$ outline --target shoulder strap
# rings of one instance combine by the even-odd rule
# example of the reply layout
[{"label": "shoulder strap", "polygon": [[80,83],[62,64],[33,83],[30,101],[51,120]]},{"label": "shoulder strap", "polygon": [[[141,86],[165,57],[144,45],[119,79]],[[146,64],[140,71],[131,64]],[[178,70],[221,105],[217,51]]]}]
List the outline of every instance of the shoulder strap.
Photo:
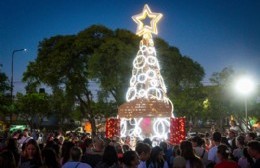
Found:
[{"label": "shoulder strap", "polygon": [[75,168],[77,168],[79,166],[80,162],[78,162]]}]

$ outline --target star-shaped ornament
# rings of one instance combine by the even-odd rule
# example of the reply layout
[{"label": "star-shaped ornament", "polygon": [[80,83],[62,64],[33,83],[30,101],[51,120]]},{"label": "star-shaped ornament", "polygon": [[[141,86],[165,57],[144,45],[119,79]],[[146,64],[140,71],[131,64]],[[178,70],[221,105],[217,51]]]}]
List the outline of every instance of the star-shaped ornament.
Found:
[{"label": "star-shaped ornament", "polygon": [[[161,19],[163,15],[160,13],[155,13],[151,12],[151,11],[148,5],[146,4],[143,9],[142,13],[132,16],[132,19],[138,24],[136,34],[140,36],[149,34],[150,35],[152,34],[150,33],[157,34],[158,34],[157,28],[157,24],[160,19]],[[148,17],[151,21],[150,20],[150,25],[146,25],[142,22]]]}]

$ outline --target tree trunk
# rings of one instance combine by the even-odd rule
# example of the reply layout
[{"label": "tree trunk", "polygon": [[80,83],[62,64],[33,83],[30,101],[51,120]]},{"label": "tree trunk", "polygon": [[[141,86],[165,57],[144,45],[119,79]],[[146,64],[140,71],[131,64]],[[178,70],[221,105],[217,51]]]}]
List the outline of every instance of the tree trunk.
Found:
[{"label": "tree trunk", "polygon": [[90,118],[89,119],[89,120],[91,124],[92,132],[92,136],[96,136],[96,125],[94,117]]}]

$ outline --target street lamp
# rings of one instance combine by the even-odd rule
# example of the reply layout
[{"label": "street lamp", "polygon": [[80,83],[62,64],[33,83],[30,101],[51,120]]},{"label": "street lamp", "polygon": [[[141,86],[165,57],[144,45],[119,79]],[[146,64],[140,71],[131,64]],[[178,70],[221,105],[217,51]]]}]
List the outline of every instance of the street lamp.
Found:
[{"label": "street lamp", "polygon": [[14,58],[14,54],[17,52],[21,51],[25,51],[26,53],[27,49],[16,49],[18,50],[13,50],[12,55],[11,71],[11,100],[13,104],[13,70]]},{"label": "street lamp", "polygon": [[245,130],[247,133],[248,125],[247,104],[247,100],[248,96],[252,93],[255,87],[255,85],[252,79],[248,77],[245,76],[240,78],[236,81],[235,88],[237,91],[238,92],[243,96],[244,96],[245,102],[245,109],[246,125],[246,130]]}]

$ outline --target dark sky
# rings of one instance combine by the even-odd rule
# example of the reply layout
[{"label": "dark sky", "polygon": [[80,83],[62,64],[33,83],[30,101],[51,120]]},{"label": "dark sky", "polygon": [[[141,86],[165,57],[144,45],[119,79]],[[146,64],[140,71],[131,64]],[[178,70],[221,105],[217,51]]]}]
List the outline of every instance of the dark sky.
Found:
[{"label": "dark sky", "polygon": [[94,24],[102,24],[112,29],[121,28],[136,32],[136,25],[130,17],[141,12],[145,3],[148,4],[153,12],[163,13],[163,17],[158,26],[159,32],[159,36],[165,40],[171,45],[178,47],[183,55],[187,55],[199,63],[204,67],[206,74],[204,81],[206,83],[213,72],[220,72],[224,67],[233,66],[236,71],[244,71],[252,75],[259,81],[260,75],[260,0],[156,0],[150,1],[138,0],[100,0],[98,1],[78,0],[0,0],[0,64],[3,65],[2,69],[10,78],[11,72],[11,54],[14,49],[27,48],[28,52],[19,52],[15,53],[14,62],[14,71],[15,91],[23,91],[23,85],[20,81],[28,63],[36,58],[37,54],[37,48],[39,41],[52,36],[59,35],[75,34],[84,29]]}]

